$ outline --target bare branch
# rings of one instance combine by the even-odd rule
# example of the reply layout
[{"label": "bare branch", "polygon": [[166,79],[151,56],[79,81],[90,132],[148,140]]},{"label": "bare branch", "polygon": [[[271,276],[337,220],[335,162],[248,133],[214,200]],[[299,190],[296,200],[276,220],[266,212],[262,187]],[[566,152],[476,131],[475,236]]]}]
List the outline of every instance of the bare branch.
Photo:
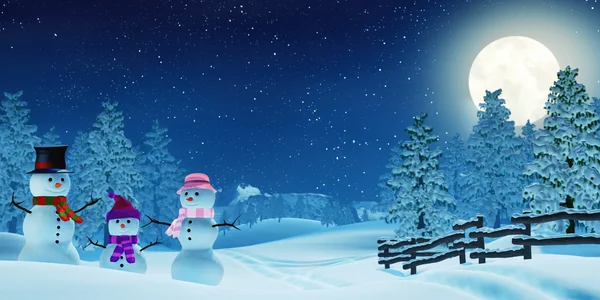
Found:
[{"label": "bare branch", "polygon": [[170,223],[162,222],[152,218],[147,215],[144,215],[151,221],[141,227],[143,228],[151,224],[151,223],[155,223],[157,224],[169,226],[171,225]]},{"label": "bare branch", "polygon": [[227,226],[232,227],[238,230],[242,230],[235,225],[235,222],[239,219],[241,215],[239,215],[232,223],[228,223],[224,220],[223,219],[223,223],[217,224],[212,225],[212,227],[218,227]]},{"label": "bare branch", "polygon": [[141,252],[153,246],[160,244],[161,244],[163,243],[158,241],[158,236],[156,240],[156,241],[151,243],[148,245],[142,248],[141,248],[140,252]]},{"label": "bare branch", "polygon": [[94,242],[88,237],[85,238],[87,238],[89,242],[84,248],[84,250],[87,246],[92,245],[106,249],[106,246],[103,245],[98,243],[98,241]]},{"label": "bare branch", "polygon": [[78,213],[82,211],[86,208],[90,206],[96,204],[100,200],[103,198],[93,198],[93,194],[90,194],[90,201],[88,202],[82,207],[74,211],[74,213]]},{"label": "bare branch", "polygon": [[16,203],[14,197],[14,193],[13,191],[12,196],[11,205],[29,214],[33,213],[29,210],[19,205],[24,202],[23,201]]}]

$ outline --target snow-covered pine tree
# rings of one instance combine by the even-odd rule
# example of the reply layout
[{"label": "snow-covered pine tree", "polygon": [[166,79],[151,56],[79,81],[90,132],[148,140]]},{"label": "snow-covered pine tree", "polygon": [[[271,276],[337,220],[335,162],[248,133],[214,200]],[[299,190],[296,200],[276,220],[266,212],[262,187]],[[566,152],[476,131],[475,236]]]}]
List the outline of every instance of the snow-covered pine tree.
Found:
[{"label": "snow-covered pine tree", "polygon": [[270,206],[270,214],[271,218],[277,219],[279,223],[284,216],[285,218],[285,215],[288,209],[288,205],[284,198],[281,196],[277,196],[279,197],[271,197]]},{"label": "snow-covered pine tree", "polygon": [[446,145],[442,158],[440,160],[440,168],[444,174],[445,181],[448,186],[448,191],[454,198],[458,207],[463,208],[456,212],[458,218],[467,219],[475,216],[474,212],[468,209],[468,205],[462,205],[464,188],[464,177],[468,174],[467,163],[467,148],[463,140],[457,133]]},{"label": "snow-covered pine tree", "polygon": [[[172,140],[168,135],[168,129],[160,126],[158,120],[154,120],[151,131],[145,134],[143,145],[138,156],[138,161],[136,165],[144,183],[135,191],[139,199],[143,199],[141,209],[142,215],[146,214],[155,218],[162,220],[170,220],[175,219],[178,215],[178,210],[180,206],[179,197],[176,192],[182,184],[186,171],[182,169],[180,161],[175,159],[173,155],[169,151],[168,147]],[[164,230],[158,226],[149,226],[144,228],[144,235],[149,243],[163,234]],[[178,248],[180,243],[175,239],[167,239],[163,241],[165,245],[174,248]]]},{"label": "snow-covered pine tree", "polygon": [[258,219],[259,219],[259,213],[257,208],[257,204],[254,202],[248,201],[244,202],[247,204],[245,211],[245,214],[240,217],[240,219],[245,218],[245,223],[249,226],[247,227],[251,228],[256,224]]},{"label": "snow-covered pine tree", "polygon": [[600,98],[594,97],[592,97],[592,101],[594,109],[594,111],[596,115],[600,115]]},{"label": "snow-covered pine tree", "polygon": [[335,224],[334,219],[335,210],[333,201],[331,198],[326,204],[322,212],[321,219],[321,224],[326,226],[327,227],[328,227]]},{"label": "snow-covered pine tree", "polygon": [[293,211],[295,215],[294,216],[294,217],[299,218],[304,218],[306,213],[306,205],[303,199],[302,198],[298,198],[294,206],[294,210]]},{"label": "snow-covered pine tree", "polygon": [[502,217],[506,218],[516,212],[522,212],[522,203],[521,192],[524,186],[523,177],[523,164],[517,159],[522,144],[515,134],[514,127],[514,121],[509,121],[510,111],[505,105],[505,100],[499,97],[503,90],[499,89],[493,92],[486,91],[484,102],[480,104],[480,109],[477,113],[478,123],[473,127],[473,131],[467,143],[469,148],[468,162],[470,171],[466,177],[465,199],[464,203],[483,215],[486,226],[498,228]]},{"label": "snow-covered pine tree", "polygon": [[360,221],[358,216],[356,210],[351,204],[347,202],[343,202],[332,198],[333,210],[333,223],[339,226],[344,225],[351,224]]},{"label": "snow-covered pine tree", "polygon": [[255,201],[251,201],[249,197],[249,199],[245,201],[241,201],[236,204],[235,210],[238,214],[240,216],[239,220],[239,224],[246,224],[250,229],[255,224],[256,224],[259,218],[258,210],[257,209],[257,205]]},{"label": "snow-covered pine tree", "polygon": [[534,159],[533,142],[535,138],[536,128],[535,130],[535,125],[528,120],[526,124],[522,128],[522,133],[521,133],[523,141],[521,149],[521,152],[527,160],[533,161]]},{"label": "snow-covered pine tree", "polygon": [[394,203],[396,199],[396,193],[398,192],[388,185],[388,181],[393,178],[392,174],[392,170],[402,166],[402,161],[401,156],[402,150],[399,143],[391,148],[391,154],[388,163],[385,167],[388,171],[380,176],[378,185],[380,189],[378,196],[378,205],[374,208],[378,211],[384,211],[381,209],[389,210],[389,207]]},{"label": "snow-covered pine tree", "polygon": [[396,233],[399,237],[416,236],[440,236],[450,229],[455,217],[449,212],[455,208],[455,201],[449,193],[444,180],[444,175],[438,168],[438,160],[443,153],[438,149],[430,149],[431,144],[438,141],[438,136],[433,134],[433,128],[425,124],[427,114],[421,114],[414,117],[414,124],[406,129],[408,133],[410,140],[404,142],[400,145],[401,149],[402,166],[392,170],[392,179],[387,183],[396,193],[397,198],[389,213],[387,222],[400,222],[400,226]]},{"label": "snow-covered pine tree", "polygon": [[246,205],[250,205],[251,202],[256,209],[257,217],[258,222],[262,222],[264,220],[269,219],[274,217],[271,210],[271,202],[278,197],[274,196],[270,197],[265,197],[261,195],[257,195],[255,196],[250,196],[246,201]]},{"label": "snow-covered pine tree", "polygon": [[25,214],[24,212],[10,205],[11,193],[15,192],[15,201],[19,202],[24,201],[26,207],[31,206],[31,194],[29,190],[29,176],[27,172],[33,169],[35,160],[35,151],[33,147],[39,145],[41,139],[36,136],[37,126],[28,124],[30,111],[27,107],[27,103],[20,98],[24,92],[20,91],[13,94],[4,92],[6,99],[1,102],[0,107],[0,123],[2,133],[1,138],[0,165],[2,185],[11,189],[4,189],[1,196],[3,200],[0,205],[5,227],[8,232],[18,233],[22,233],[22,225]]},{"label": "snow-covered pine tree", "polygon": [[369,218],[368,209],[364,208],[360,218],[362,222],[370,221],[369,220]]},{"label": "snow-covered pine tree", "polygon": [[40,144],[43,146],[47,146],[60,145],[61,143],[59,134],[55,132],[55,128],[53,125],[47,132],[42,135]]},{"label": "snow-covered pine tree", "polygon": [[[551,88],[545,107],[548,115],[544,121],[544,127],[538,130],[534,144],[535,161],[527,166],[526,175],[538,174],[542,181],[535,182],[524,189],[523,195],[530,204],[531,208],[534,212],[550,212],[572,208],[583,209],[597,207],[598,203],[600,179],[600,140],[597,135],[600,124],[599,116],[595,113],[594,104],[586,92],[585,86],[577,82],[578,69],[571,69],[569,65],[564,70],[558,71],[558,79]],[[567,222],[558,222],[550,229],[574,234],[576,223],[573,219]],[[590,231],[594,228],[584,228]]]},{"label": "snow-covered pine tree", "polygon": [[[102,172],[100,166],[94,163],[95,159],[92,155],[91,146],[89,140],[89,133],[79,131],[76,136],[73,145],[68,148],[66,156],[67,161],[67,165],[74,172],[71,175],[72,186],[68,197],[72,207],[80,207],[84,205],[86,201],[89,201],[92,194],[94,198],[104,198],[99,202],[104,202],[111,199],[106,198],[106,194],[101,186],[102,182],[98,175]],[[101,241],[103,238],[103,232],[96,237],[89,234],[96,232],[98,226],[103,224],[96,224],[92,222],[88,222],[88,219],[99,220],[105,217],[106,211],[95,209],[91,206],[82,212],[82,216],[86,221],[75,227],[75,232],[73,242],[75,246],[81,249],[88,244],[87,236]],[[85,248],[91,250],[93,248]]]},{"label": "snow-covered pine tree", "polygon": [[[523,166],[523,172],[525,172],[525,166],[533,162],[534,158],[534,149],[533,144],[535,137],[536,132],[535,125],[528,120],[526,124],[522,127],[521,138],[522,145],[519,158]],[[536,173],[529,176],[524,173],[522,179],[524,182],[524,186],[527,186],[531,184],[536,181],[539,177]],[[527,203],[524,201],[524,208],[529,208],[529,203]]]},{"label": "snow-covered pine tree", "polygon": [[[93,188],[94,197],[103,197],[102,201],[87,209],[84,213],[87,217],[88,226],[82,234],[94,239],[100,239],[107,238],[104,231],[106,223],[105,215],[112,208],[114,201],[107,197],[107,192],[111,190],[131,201],[134,207],[141,210],[142,206],[134,192],[139,189],[143,183],[141,176],[135,167],[136,157],[130,140],[125,136],[123,112],[117,111],[117,103],[102,102],[103,111],[97,117],[92,130],[87,137],[88,157],[84,161],[83,165],[90,166],[79,175],[85,179],[81,186],[91,193]],[[80,201],[88,201],[90,197],[83,197]]]}]

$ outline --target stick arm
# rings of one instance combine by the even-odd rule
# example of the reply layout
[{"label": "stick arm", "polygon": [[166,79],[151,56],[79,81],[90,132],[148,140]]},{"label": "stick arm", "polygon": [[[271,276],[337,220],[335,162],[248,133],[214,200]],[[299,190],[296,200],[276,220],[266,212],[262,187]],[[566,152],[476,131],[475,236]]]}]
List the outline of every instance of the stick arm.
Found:
[{"label": "stick arm", "polygon": [[240,214],[232,223],[228,223],[224,220],[223,219],[223,223],[217,224],[212,225],[212,227],[219,227],[226,226],[236,228],[234,229],[241,230],[235,224],[235,223],[241,216]]},{"label": "stick arm", "polygon": [[93,196],[94,195],[90,194],[90,201],[88,202],[82,207],[74,211],[76,213],[78,213],[82,211],[88,207],[93,205],[99,202],[100,199],[101,201],[101,198],[93,198]]},{"label": "stick arm", "polygon": [[161,244],[163,243],[158,241],[158,236],[156,240],[156,241],[151,243],[140,249],[140,253],[141,252],[153,246],[160,244]]},{"label": "stick arm", "polygon": [[14,196],[14,192],[13,190],[12,197],[10,205],[15,207],[29,214],[33,213],[29,210],[21,206],[20,204],[24,202],[23,201],[19,202],[15,202]]},{"label": "stick arm", "polygon": [[90,245],[92,245],[106,249],[106,246],[98,243],[98,241],[95,242],[93,241],[88,237],[85,237],[88,239],[89,243],[85,246],[84,245],[84,249],[88,247]]},{"label": "stick arm", "polygon": [[169,226],[172,224],[165,222],[159,221],[147,215],[145,215],[149,220],[149,222],[141,227],[143,228],[151,224],[152,223],[160,224],[161,225]]}]

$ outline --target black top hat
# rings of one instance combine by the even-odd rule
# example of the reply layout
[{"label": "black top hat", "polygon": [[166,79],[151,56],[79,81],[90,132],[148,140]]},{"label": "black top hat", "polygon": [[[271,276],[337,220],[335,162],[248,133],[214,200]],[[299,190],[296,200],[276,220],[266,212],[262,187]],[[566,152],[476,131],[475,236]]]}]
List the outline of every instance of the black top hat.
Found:
[{"label": "black top hat", "polygon": [[70,171],[66,170],[65,156],[66,152],[68,146],[56,146],[38,147],[34,147],[36,154],[35,169],[27,173],[29,174],[40,173],[73,173]]}]

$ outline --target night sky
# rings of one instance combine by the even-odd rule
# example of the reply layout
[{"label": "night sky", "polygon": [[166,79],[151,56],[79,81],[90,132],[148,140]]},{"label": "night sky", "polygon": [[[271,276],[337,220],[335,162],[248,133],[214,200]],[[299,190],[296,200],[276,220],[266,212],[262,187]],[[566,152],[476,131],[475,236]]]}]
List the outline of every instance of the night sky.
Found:
[{"label": "night sky", "polygon": [[126,136],[139,145],[155,118],[169,130],[171,152],[183,162],[188,171],[208,173],[217,188],[228,188],[242,182],[255,186],[266,192],[313,192],[331,195],[343,200],[374,200],[377,193],[378,178],[385,170],[392,145],[406,138],[405,130],[416,113],[429,112],[429,122],[444,141],[456,133],[466,134],[476,120],[476,110],[469,96],[467,78],[470,65],[477,53],[492,40],[511,35],[524,35],[542,42],[552,50],[563,68],[568,64],[581,68],[580,79],[592,94],[600,95],[600,4],[595,0],[462,1],[284,0],[238,1],[234,0],[178,1],[134,0],[104,1],[19,1],[1,0],[0,5],[0,90],[9,92],[24,91],[23,98],[32,110],[32,121],[42,133],[54,126],[65,143],[72,144],[76,131],[89,131],[100,111],[102,101],[117,101],[126,118]]}]

